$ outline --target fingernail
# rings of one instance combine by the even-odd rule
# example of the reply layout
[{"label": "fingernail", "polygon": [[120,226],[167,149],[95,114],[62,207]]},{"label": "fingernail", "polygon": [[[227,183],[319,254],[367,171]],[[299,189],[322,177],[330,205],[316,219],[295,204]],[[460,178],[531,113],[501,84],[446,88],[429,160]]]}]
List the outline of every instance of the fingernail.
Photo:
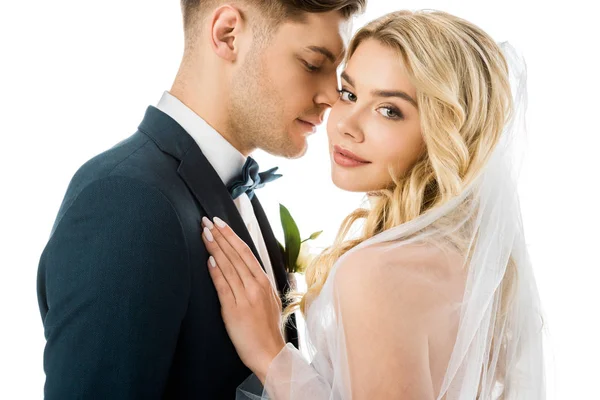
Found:
[{"label": "fingernail", "polygon": [[217,217],[214,217],[213,220],[216,225],[220,228],[224,228],[226,227],[226,223],[224,221]]},{"label": "fingernail", "polygon": [[202,220],[202,221],[207,228],[208,226],[208,229],[212,230],[214,227],[213,223],[207,217],[203,217]]},{"label": "fingernail", "polygon": [[209,259],[210,266],[214,268],[216,267],[216,262],[213,256],[210,256]]},{"label": "fingernail", "polygon": [[209,242],[213,242],[214,240],[214,238],[212,234],[208,228],[206,226],[203,231],[204,233],[204,234]]}]

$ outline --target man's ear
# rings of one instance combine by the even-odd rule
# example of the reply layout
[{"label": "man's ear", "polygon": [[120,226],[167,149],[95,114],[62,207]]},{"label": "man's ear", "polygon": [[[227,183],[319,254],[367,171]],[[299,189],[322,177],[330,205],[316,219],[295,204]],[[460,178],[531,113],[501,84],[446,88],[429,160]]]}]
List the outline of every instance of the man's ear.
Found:
[{"label": "man's ear", "polygon": [[214,10],[210,23],[211,43],[213,51],[220,57],[225,60],[232,62],[236,60],[240,50],[240,43],[238,35],[242,33],[245,28],[244,20],[239,10],[233,6],[229,5],[224,5]]}]

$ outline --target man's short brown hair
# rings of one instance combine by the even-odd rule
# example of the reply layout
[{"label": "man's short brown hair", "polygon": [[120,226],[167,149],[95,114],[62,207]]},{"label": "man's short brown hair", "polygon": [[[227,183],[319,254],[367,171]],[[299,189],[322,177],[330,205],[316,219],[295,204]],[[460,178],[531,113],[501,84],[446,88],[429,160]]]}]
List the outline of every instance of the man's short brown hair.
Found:
[{"label": "man's short brown hair", "polygon": [[[367,0],[241,0],[264,10],[264,15],[277,24],[287,20],[302,20],[305,13],[323,13],[333,11],[339,11],[345,18],[349,18],[354,15],[363,12],[366,6]],[[184,22],[184,29],[186,30],[198,20],[202,13],[221,2],[226,2],[223,0],[181,0],[181,4]]]}]

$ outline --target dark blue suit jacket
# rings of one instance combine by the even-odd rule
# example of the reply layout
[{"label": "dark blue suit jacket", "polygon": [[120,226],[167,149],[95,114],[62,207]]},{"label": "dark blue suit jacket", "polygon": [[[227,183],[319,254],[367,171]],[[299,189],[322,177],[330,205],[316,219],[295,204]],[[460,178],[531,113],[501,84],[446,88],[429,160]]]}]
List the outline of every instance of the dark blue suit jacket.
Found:
[{"label": "dark blue suit jacket", "polygon": [[[217,295],[207,270],[207,253],[201,239],[201,218],[218,216],[225,220],[257,254],[249,234],[225,186],[188,133],[170,117],[150,106],[137,132],[108,151],[92,159],[79,169],[70,183],[39,265],[38,276],[38,296],[47,342],[44,353],[45,397],[51,399],[234,399],[236,387],[251,373],[240,361],[224,327]],[[290,288],[279,249],[264,212],[255,196],[252,203],[270,254],[279,291],[283,293]],[[297,334],[292,321],[287,329],[288,339],[297,346]]]}]

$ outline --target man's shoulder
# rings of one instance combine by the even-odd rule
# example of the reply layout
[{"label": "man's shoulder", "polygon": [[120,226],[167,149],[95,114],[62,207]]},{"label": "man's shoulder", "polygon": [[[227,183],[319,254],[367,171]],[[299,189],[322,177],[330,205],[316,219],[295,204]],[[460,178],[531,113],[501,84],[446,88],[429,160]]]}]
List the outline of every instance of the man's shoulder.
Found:
[{"label": "man's shoulder", "polygon": [[160,170],[164,173],[170,171],[176,172],[177,166],[176,162],[165,154],[145,135],[139,131],[107,150],[95,156],[86,162],[77,170],[72,179],[72,184],[85,186],[94,181],[112,175],[120,175],[142,180],[148,179],[152,175]]},{"label": "man's shoulder", "polygon": [[[161,151],[154,142],[141,132],[136,132],[135,134],[89,160],[80,167],[71,179],[63,200],[59,214],[59,218],[83,192],[93,190],[97,197],[95,203],[99,206],[110,200],[115,190],[138,188],[143,187],[170,202],[176,209],[178,200],[189,197],[189,193],[186,189],[185,184],[178,175],[177,170],[179,163],[176,159]],[[143,197],[137,196],[138,201],[143,201]]]},{"label": "man's shoulder", "polygon": [[[161,191],[168,195],[177,190],[179,178],[177,170],[179,166],[179,160],[164,152],[147,136],[139,131],[105,151],[95,156],[83,164],[74,174],[67,189],[66,196],[76,195],[91,184],[99,180],[117,176],[131,179],[137,182],[144,183]],[[183,182],[180,186],[184,187]]]}]

